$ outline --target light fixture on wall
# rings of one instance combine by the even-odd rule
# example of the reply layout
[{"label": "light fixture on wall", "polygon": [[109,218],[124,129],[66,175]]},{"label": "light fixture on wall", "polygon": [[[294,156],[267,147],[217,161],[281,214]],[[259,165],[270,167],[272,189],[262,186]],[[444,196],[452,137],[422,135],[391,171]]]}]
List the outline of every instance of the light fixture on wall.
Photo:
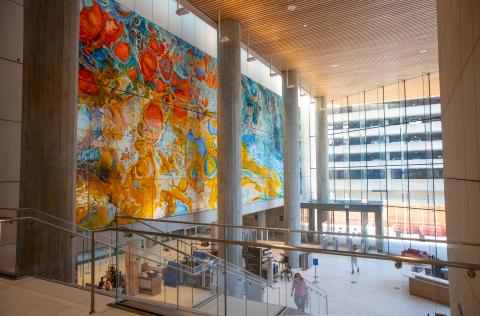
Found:
[{"label": "light fixture on wall", "polygon": [[279,75],[275,72],[273,71],[272,73],[272,53],[270,53],[270,62],[269,66],[270,70],[270,77],[274,77]]},{"label": "light fixture on wall", "polygon": [[289,88],[294,88],[295,85],[291,83],[290,84],[289,77],[289,70],[287,67],[286,76],[286,87]]},{"label": "light fixture on wall", "polygon": [[247,62],[252,62],[256,60],[257,59],[253,56],[254,55],[250,56],[250,50],[249,39],[249,35],[247,32]]},{"label": "light fixture on wall", "polygon": [[177,0],[177,5],[176,14],[179,16],[181,16],[189,14],[188,8],[187,10],[185,7],[180,7],[180,5],[178,1]]},{"label": "light fixture on wall", "polygon": [[218,42],[220,43],[224,43],[229,41],[229,38],[226,36],[222,36],[221,33],[221,14],[219,9],[218,16],[218,28],[217,32],[218,36]]}]

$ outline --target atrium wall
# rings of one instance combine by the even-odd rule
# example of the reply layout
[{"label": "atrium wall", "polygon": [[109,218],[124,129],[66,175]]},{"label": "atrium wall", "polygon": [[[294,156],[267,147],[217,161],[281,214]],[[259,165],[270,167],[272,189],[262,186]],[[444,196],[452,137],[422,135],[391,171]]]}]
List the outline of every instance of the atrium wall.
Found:
[{"label": "atrium wall", "polygon": [[[6,75],[0,77],[0,149],[0,195],[0,207],[3,215],[15,217],[19,204],[20,176],[20,159],[22,116],[22,83],[23,61],[23,3],[16,1],[8,0],[0,2],[0,37],[2,44],[0,48],[0,67]],[[14,273],[15,244],[11,242],[16,239],[16,224],[0,228],[0,248],[6,253],[0,259],[0,271]]]},{"label": "atrium wall", "polygon": [[[471,1],[437,0],[439,62],[442,106],[442,121],[444,152],[444,166],[447,234],[449,240],[458,240],[480,243],[480,231],[478,227],[480,220],[479,206],[480,202],[480,75],[480,1]],[[466,270],[449,268],[450,292],[450,303],[452,315],[479,315],[480,307],[480,277],[468,278]],[[480,251],[477,247],[469,248],[459,246],[449,249],[448,260],[476,263],[480,260]]]}]

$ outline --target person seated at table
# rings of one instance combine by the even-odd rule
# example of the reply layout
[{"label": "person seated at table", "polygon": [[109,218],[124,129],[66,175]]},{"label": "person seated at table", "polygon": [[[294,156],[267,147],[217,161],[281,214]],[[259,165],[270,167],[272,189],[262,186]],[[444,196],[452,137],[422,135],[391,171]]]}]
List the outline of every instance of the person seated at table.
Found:
[{"label": "person seated at table", "polygon": [[107,280],[111,281],[114,277],[116,273],[116,269],[115,266],[111,265],[108,271],[106,276],[107,278]]},{"label": "person seated at table", "polygon": [[103,289],[105,287],[105,283],[104,278],[106,277],[101,277],[101,279],[98,285],[98,289]]}]

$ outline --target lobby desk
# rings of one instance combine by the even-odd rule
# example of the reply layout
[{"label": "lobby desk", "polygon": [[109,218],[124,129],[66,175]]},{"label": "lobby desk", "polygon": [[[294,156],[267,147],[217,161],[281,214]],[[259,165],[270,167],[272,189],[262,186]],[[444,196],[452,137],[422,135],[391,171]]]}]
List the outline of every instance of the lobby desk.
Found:
[{"label": "lobby desk", "polygon": [[420,275],[416,274],[409,277],[409,293],[412,295],[418,296],[441,304],[449,307],[449,292],[448,281],[436,279],[426,275]]},{"label": "lobby desk", "polygon": [[150,278],[142,274],[141,273],[138,277],[139,285],[139,292],[142,293],[148,294],[153,296],[158,294],[161,293],[162,280],[161,276],[157,276],[152,278]]}]

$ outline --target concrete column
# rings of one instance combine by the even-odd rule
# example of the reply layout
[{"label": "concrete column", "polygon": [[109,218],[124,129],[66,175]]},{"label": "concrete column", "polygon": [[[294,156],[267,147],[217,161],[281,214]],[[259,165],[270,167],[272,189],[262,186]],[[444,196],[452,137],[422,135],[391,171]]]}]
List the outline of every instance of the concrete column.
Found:
[{"label": "concrete column", "polygon": [[[375,234],[381,236],[379,235],[383,235],[383,214],[381,210],[375,212]],[[383,252],[384,239],[377,239],[376,243],[377,245],[377,251],[381,253]]]},{"label": "concrete column", "polygon": [[366,234],[368,233],[367,229],[368,223],[368,212],[362,212],[361,215],[361,234],[367,235]]},{"label": "concrete column", "polygon": [[[24,52],[21,163],[20,208],[35,208],[70,222],[75,222],[75,190],[76,168],[75,150],[76,146],[76,118],[79,29],[79,0],[24,0]],[[39,224],[21,224],[19,228],[19,263],[21,273],[31,274],[71,282],[75,277],[73,239],[68,233]]]},{"label": "concrete column", "polygon": [[[480,156],[478,134],[480,128],[480,1],[455,1],[437,0],[438,47],[441,103],[444,162],[444,181],[446,216],[446,234],[449,240],[461,240],[467,242],[480,242],[480,231],[477,226],[480,221],[479,199],[480,191]],[[451,316],[480,315],[480,274],[478,270],[475,278],[470,278],[464,269],[456,268],[448,268],[450,309]],[[448,247],[448,260],[475,263],[480,262],[480,247]],[[433,73],[430,77],[432,88],[436,81]]]},{"label": "concrete column", "polygon": [[309,215],[309,230],[314,231],[315,229],[315,219],[316,209],[308,209]]},{"label": "concrete column", "polygon": [[[220,224],[242,225],[241,167],[241,72],[240,39],[241,34],[240,23],[234,20],[225,20],[221,22],[222,36],[226,36],[229,40],[218,44],[218,85],[217,108],[218,135],[217,141],[218,177],[218,216]],[[221,245],[218,253],[223,257],[225,254],[228,261],[238,266],[242,265],[242,254],[240,246],[228,246],[226,255]],[[224,229],[219,229],[219,237],[231,240],[242,240],[242,233],[240,229],[228,229],[225,233]]]},{"label": "concrete column", "polygon": [[[282,74],[283,115],[283,131],[284,153],[284,215],[286,227],[287,228],[300,230],[300,163],[299,130],[298,85],[298,75],[296,70],[288,70],[288,84],[287,81],[287,73],[285,70]],[[286,235],[286,244],[292,246],[299,246],[301,243],[301,233],[290,233]],[[299,252],[292,251],[288,253],[290,266],[295,267],[299,267]]]},{"label": "concrete column", "polygon": [[[320,203],[327,203],[329,200],[329,177],[328,154],[328,124],[326,97],[322,96],[317,98],[316,107],[316,130],[315,134],[316,146],[316,161],[317,183],[317,201]],[[321,231],[322,227],[321,223],[326,220],[326,213],[319,210],[317,210],[317,226],[319,231]]]},{"label": "concrete column", "polygon": [[[256,212],[257,218],[257,226],[260,227],[265,227],[267,226],[266,217],[266,211],[262,211],[257,213]],[[258,233],[257,234],[257,238],[260,240],[265,240],[269,239],[267,237],[268,231],[264,231],[262,230]]]}]

